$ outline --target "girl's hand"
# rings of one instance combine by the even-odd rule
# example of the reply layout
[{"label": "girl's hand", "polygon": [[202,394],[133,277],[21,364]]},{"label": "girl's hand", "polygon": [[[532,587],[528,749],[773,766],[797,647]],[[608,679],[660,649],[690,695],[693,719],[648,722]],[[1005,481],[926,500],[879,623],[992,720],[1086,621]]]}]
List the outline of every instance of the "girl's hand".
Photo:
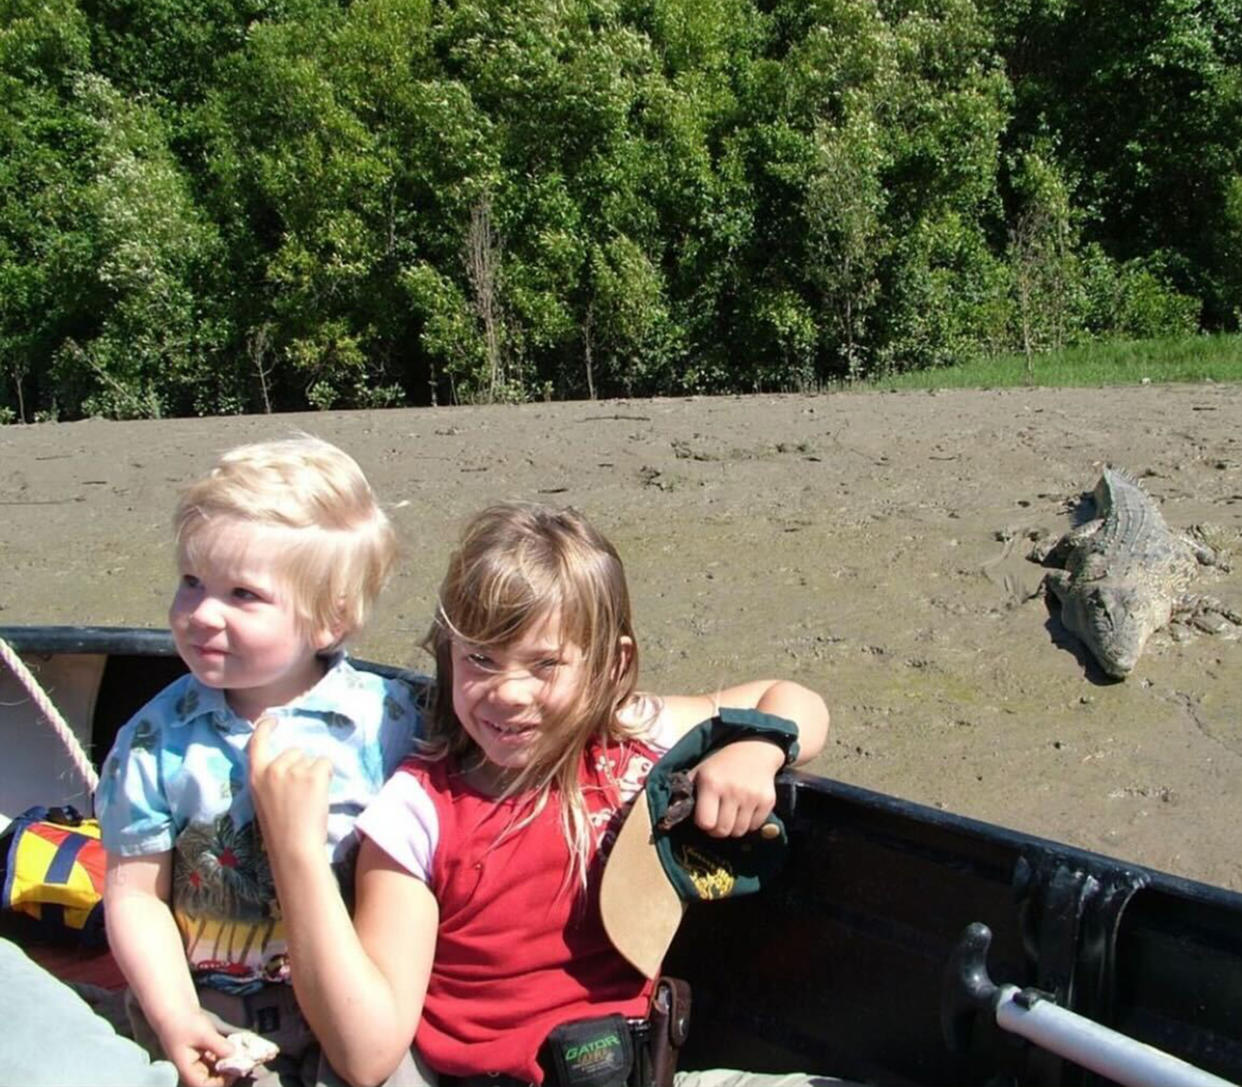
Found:
[{"label": "girl's hand", "polygon": [[226,1037],[218,1032],[206,1014],[196,1008],[192,1013],[170,1024],[158,1033],[164,1053],[177,1069],[181,1083],[189,1087],[225,1087],[236,1079],[235,1075],[216,1073],[215,1066],[217,1059],[231,1054],[234,1046]]},{"label": "girl's hand", "polygon": [[268,853],[275,863],[277,853],[302,850],[321,851],[327,838],[327,823],[329,808],[329,789],[333,771],[331,762],[325,758],[311,756],[294,747],[273,755],[271,748],[271,734],[280,725],[276,718],[264,716],[257,722],[248,746],[250,787]]},{"label": "girl's hand", "polygon": [[775,776],[785,763],[784,751],[774,743],[761,740],[742,740],[727,745],[711,753],[692,772],[696,796],[694,819],[697,826],[713,837],[739,837],[758,829],[772,812],[776,801]]}]

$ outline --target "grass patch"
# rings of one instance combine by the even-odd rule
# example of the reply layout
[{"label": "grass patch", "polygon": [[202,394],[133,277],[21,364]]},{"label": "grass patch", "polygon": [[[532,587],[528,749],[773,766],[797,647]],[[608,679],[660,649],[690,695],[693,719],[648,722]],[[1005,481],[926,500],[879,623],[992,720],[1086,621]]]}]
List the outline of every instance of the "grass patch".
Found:
[{"label": "grass patch", "polygon": [[1213,382],[1242,382],[1242,335],[1215,334],[1140,341],[1095,342],[1033,357],[1029,365],[1025,355],[1005,355],[965,362],[955,366],[890,375],[864,381],[861,387],[899,390],[1041,386],[1099,386],[1149,383]]}]

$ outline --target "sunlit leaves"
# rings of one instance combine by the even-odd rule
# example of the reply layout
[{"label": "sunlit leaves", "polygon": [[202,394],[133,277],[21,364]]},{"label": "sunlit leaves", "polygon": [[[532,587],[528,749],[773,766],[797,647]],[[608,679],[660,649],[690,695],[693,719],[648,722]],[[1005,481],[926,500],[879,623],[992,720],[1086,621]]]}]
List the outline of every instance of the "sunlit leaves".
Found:
[{"label": "sunlit leaves", "polygon": [[1056,345],[1076,338],[1228,326],[1242,315],[1242,2],[1149,0],[1119,8],[1060,0],[496,0],[0,0],[0,418],[244,410],[813,387],[826,380],[950,362],[976,351]]}]

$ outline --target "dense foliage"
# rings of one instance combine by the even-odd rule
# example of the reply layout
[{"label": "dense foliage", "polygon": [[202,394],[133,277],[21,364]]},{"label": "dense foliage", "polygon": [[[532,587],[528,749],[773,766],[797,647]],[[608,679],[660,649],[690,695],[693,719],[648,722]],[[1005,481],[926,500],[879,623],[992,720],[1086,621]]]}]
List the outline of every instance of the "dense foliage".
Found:
[{"label": "dense foliage", "polygon": [[945,365],[987,351],[1044,351],[1096,338],[1236,328],[1242,308],[1242,0],[684,0],[0,0],[0,420],[173,414],[815,387],[823,381]]}]

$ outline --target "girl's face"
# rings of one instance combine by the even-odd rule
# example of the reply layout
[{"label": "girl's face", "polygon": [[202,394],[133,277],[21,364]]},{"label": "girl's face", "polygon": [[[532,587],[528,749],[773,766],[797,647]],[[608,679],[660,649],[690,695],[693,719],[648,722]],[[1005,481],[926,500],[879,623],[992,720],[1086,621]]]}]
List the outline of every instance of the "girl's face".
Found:
[{"label": "girl's face", "polygon": [[559,610],[553,612],[504,647],[483,647],[455,638],[451,647],[453,706],[458,720],[486,758],[477,780],[486,789],[499,790],[512,773],[528,767],[545,730],[562,721],[579,696],[586,669],[581,647],[562,640]]}]

